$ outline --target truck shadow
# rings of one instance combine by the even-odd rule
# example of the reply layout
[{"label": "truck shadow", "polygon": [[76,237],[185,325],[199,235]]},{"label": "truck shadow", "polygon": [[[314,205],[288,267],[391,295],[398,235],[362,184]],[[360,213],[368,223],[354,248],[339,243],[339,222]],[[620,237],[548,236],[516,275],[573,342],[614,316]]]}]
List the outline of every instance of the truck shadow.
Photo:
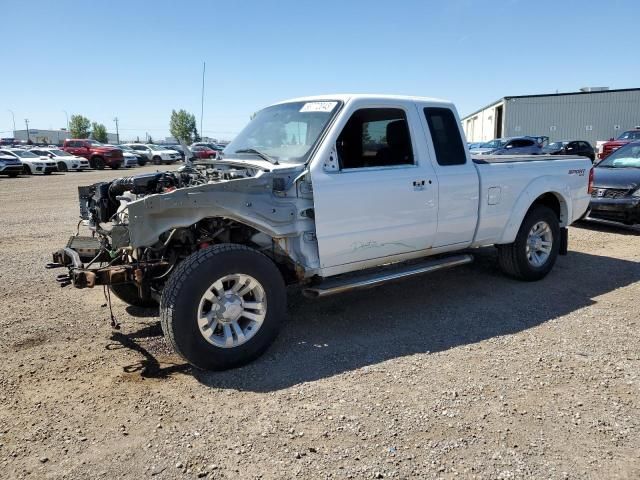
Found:
[{"label": "truck shadow", "polygon": [[560,258],[553,272],[542,281],[532,283],[520,282],[504,277],[497,267],[495,252],[492,248],[478,253],[475,264],[381,287],[375,290],[354,292],[311,302],[298,295],[291,298],[289,319],[277,341],[263,357],[245,367],[225,372],[195,372],[197,379],[204,384],[221,388],[265,392],[277,390],[301,383],[317,380],[403,356],[440,351],[522,331],[596,303],[597,297],[640,280],[640,263],[576,252]]},{"label": "truck shadow", "polygon": [[162,378],[178,372],[193,374],[199,382],[210,387],[259,392],[269,392],[355,370],[403,356],[438,352],[529,329],[595,303],[597,297],[640,280],[640,263],[626,260],[575,252],[560,258],[552,273],[540,282],[527,283],[508,279],[498,270],[494,248],[488,248],[477,253],[475,262],[470,265],[380,287],[374,290],[353,292],[318,300],[307,300],[298,293],[291,296],[289,303],[289,318],[273,346],[259,359],[241,368],[223,372],[202,372],[176,363],[163,368],[149,351],[135,341],[141,335],[117,336],[118,343],[141,353],[143,357],[138,369],[144,376]]}]

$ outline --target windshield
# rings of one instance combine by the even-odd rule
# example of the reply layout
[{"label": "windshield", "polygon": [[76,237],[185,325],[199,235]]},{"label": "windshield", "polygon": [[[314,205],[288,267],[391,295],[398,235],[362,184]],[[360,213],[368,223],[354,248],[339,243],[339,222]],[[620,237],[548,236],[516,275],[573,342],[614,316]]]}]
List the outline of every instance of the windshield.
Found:
[{"label": "windshield", "polygon": [[640,140],[640,130],[635,130],[637,131],[627,131],[618,137],[618,140]]},{"label": "windshield", "polygon": [[287,163],[305,163],[313,147],[328,124],[339,109],[340,101],[311,101],[309,102],[294,102],[271,106],[259,111],[251,121],[224,150],[225,156],[258,155],[254,152],[243,153],[242,151],[255,150],[278,162]]},{"label": "windshield", "polygon": [[640,143],[632,143],[624,146],[615,151],[597,165],[597,167],[612,168],[626,168],[630,167],[635,168],[640,168]]},{"label": "windshield", "polygon": [[39,156],[31,152],[27,151],[17,150],[13,150],[12,153],[22,158],[39,158]]},{"label": "windshield", "polygon": [[165,148],[163,147],[158,146],[154,145],[148,145],[147,147],[152,150],[155,151],[165,150]]},{"label": "windshield", "polygon": [[93,146],[103,146],[103,144],[94,140],[88,140],[88,143]]},{"label": "windshield", "polygon": [[482,144],[480,148],[488,148],[495,149],[500,148],[506,144],[508,142],[505,140],[500,139],[496,139],[489,142]]},{"label": "windshield", "polygon": [[561,150],[562,148],[568,144],[568,142],[553,142],[542,148],[544,152]]}]

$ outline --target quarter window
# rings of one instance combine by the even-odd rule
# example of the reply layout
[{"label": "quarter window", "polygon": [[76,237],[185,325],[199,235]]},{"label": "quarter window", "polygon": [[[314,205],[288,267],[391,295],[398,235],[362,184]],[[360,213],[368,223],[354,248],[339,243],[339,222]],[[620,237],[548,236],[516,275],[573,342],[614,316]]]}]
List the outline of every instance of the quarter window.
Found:
[{"label": "quarter window", "polygon": [[431,135],[438,164],[444,166],[461,165],[466,163],[466,154],[458,124],[452,111],[446,108],[437,108],[425,108],[424,112]]},{"label": "quarter window", "polygon": [[407,118],[404,110],[395,108],[368,108],[358,110],[351,116],[337,140],[337,148],[340,164],[342,169],[404,165],[414,165],[414,158]]}]

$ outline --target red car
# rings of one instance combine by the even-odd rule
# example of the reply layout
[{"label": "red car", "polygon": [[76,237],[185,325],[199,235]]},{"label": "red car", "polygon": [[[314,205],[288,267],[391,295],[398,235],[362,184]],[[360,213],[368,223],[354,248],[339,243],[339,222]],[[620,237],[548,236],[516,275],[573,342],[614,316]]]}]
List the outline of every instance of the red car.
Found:
[{"label": "red car", "polygon": [[217,151],[205,146],[195,146],[190,148],[190,149],[197,159],[213,159],[217,158],[218,153]]},{"label": "red car", "polygon": [[640,140],[640,127],[636,127],[635,129],[631,130],[625,132],[616,139],[612,139],[602,145],[602,149],[598,156],[601,159],[608,157],[612,152],[625,145],[631,142],[635,141]]},{"label": "red car", "polygon": [[112,147],[104,145],[94,140],[82,139],[65,139],[63,145],[62,150],[77,156],[83,157],[89,160],[91,168],[102,170],[107,166],[115,170],[122,166],[124,159],[122,150]]}]

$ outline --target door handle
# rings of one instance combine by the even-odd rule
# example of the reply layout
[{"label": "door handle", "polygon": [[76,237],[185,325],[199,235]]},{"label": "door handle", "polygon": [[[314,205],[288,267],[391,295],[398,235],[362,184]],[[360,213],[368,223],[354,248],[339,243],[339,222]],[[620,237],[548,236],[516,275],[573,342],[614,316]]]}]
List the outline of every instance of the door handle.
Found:
[{"label": "door handle", "polygon": [[413,183],[414,190],[423,190],[425,187],[425,180],[414,180]]}]

